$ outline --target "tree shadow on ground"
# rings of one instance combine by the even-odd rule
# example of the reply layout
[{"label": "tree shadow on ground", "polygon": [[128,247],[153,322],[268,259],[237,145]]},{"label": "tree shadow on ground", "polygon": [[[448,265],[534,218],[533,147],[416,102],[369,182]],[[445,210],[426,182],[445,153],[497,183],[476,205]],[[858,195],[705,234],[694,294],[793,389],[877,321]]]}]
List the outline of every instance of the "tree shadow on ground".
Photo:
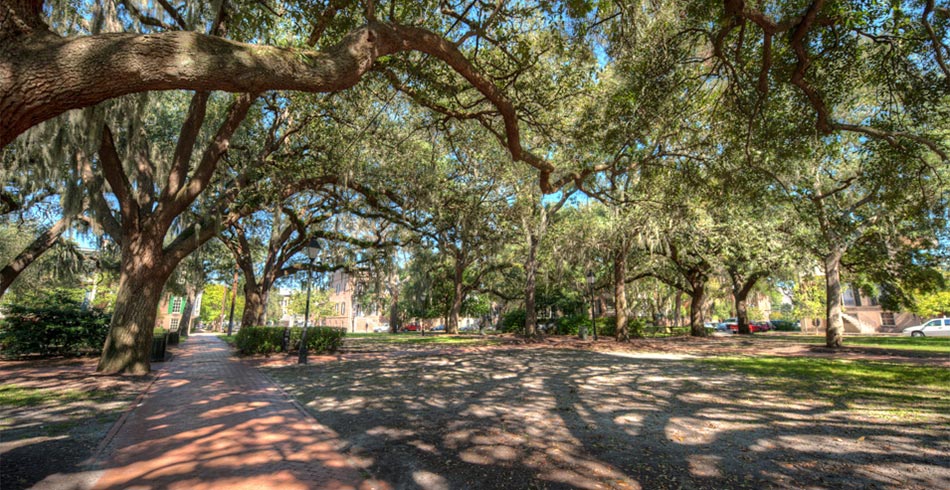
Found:
[{"label": "tree shadow on ground", "polygon": [[48,479],[64,478],[84,471],[82,463],[91,456],[100,441],[123,410],[151,378],[147,377],[107,377],[94,375],[96,359],[88,358],[74,359],[39,359],[24,361],[0,361],[0,384],[3,395],[0,412],[0,488],[29,488]]},{"label": "tree shadow on ground", "polygon": [[[490,353],[414,356],[324,363],[309,369],[279,368],[267,371],[293,392],[322,424],[330,426],[349,445],[348,452],[373,475],[397,488],[796,488],[807,487],[858,488],[950,488],[950,472],[945,459],[950,434],[945,417],[927,417],[918,422],[874,418],[850,412],[847,399],[829,399],[752,381],[727,370],[713,369],[690,359],[621,357],[597,353],[562,350],[501,350]],[[948,407],[938,400],[899,400],[926,414],[937,414]]]}]

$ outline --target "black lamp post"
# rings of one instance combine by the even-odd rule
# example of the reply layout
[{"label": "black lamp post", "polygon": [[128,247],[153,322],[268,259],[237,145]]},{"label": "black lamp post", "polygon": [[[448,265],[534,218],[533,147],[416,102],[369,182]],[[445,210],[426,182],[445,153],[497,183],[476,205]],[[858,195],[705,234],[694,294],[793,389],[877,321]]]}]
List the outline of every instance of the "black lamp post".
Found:
[{"label": "black lamp post", "polygon": [[592,271],[588,270],[587,272],[586,279],[589,291],[591,310],[591,326],[593,333],[593,337],[596,342],[598,339],[597,330],[595,321],[594,316],[594,303],[593,286],[595,278]]},{"label": "black lamp post", "polygon": [[312,276],[313,263],[319,252],[319,244],[317,240],[312,240],[301,250],[310,258],[309,265],[307,287],[306,303],[305,310],[305,317],[298,357],[298,364],[306,364],[308,355],[307,340],[308,323],[309,319]]}]

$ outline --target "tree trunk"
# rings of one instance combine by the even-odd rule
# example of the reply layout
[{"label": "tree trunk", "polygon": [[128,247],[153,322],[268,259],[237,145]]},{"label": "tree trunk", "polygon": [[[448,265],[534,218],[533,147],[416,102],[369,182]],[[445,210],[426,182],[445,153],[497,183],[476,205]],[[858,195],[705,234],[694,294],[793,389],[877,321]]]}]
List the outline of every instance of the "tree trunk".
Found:
[{"label": "tree trunk", "polygon": [[843,252],[839,250],[834,250],[824,258],[825,275],[826,283],[826,346],[830,348],[838,348],[842,346],[843,334],[844,327],[843,323],[841,299],[840,268],[840,263]]},{"label": "tree trunk", "polygon": [[186,286],[186,304],[180,321],[179,328],[180,335],[184,337],[188,336],[190,332],[190,326],[191,320],[194,315],[195,304],[199,289],[189,282]]},{"label": "tree trunk", "polygon": [[616,325],[616,339],[619,341],[629,341],[630,337],[627,325],[627,315],[626,317],[627,306],[625,288],[627,254],[620,250],[615,257],[613,274],[615,303]]},{"label": "tree trunk", "polygon": [[399,325],[398,324],[399,317],[398,316],[398,303],[399,293],[398,287],[393,289],[391,296],[391,302],[389,315],[390,327],[390,333],[394,334],[397,333]]},{"label": "tree trunk", "polygon": [[738,334],[751,334],[751,329],[749,324],[747,304],[747,294],[743,294],[737,291],[734,295],[737,322],[738,326]]},{"label": "tree trunk", "polygon": [[123,246],[122,262],[117,297],[108,335],[96,371],[107,374],[131,374],[140,375],[149,373],[152,338],[162,291],[169,274],[166,270],[157,266],[155,254],[147,253],[129,253],[132,249]]},{"label": "tree trunk", "polygon": [[246,281],[244,287],[245,303],[241,321],[242,328],[246,326],[263,326],[266,312],[266,295],[263,291],[261,286],[257,284],[252,284],[245,277]]},{"label": "tree trunk", "polygon": [[62,234],[68,227],[71,220],[64,217],[59,220],[52,226],[38,236],[19,254],[9,263],[0,270],[0,297],[2,297],[6,291],[23,271],[56,243]]},{"label": "tree trunk", "polygon": [[754,273],[743,279],[741,274],[736,268],[731,268],[729,272],[734,300],[739,334],[752,334],[749,323],[747,301],[748,296],[752,288],[758,280],[759,274]]},{"label": "tree trunk", "polygon": [[691,336],[706,336],[706,332],[703,319],[703,305],[705,301],[705,288],[706,286],[704,278],[700,277],[691,281],[691,285],[692,291],[690,295],[690,328]]},{"label": "tree trunk", "polygon": [[533,234],[528,233],[528,243],[529,247],[527,260],[525,264],[526,277],[525,288],[525,328],[524,333],[527,338],[534,338],[537,334],[536,286],[537,252],[539,241]]},{"label": "tree trunk", "polygon": [[673,310],[673,322],[675,327],[680,326],[681,322],[681,310],[680,306],[682,302],[682,291],[676,291],[673,296],[672,306]]},{"label": "tree trunk", "polygon": [[453,334],[458,334],[458,323],[461,309],[464,298],[463,276],[464,270],[460,262],[456,261],[454,281],[454,292],[453,299],[447,320],[446,333]]}]

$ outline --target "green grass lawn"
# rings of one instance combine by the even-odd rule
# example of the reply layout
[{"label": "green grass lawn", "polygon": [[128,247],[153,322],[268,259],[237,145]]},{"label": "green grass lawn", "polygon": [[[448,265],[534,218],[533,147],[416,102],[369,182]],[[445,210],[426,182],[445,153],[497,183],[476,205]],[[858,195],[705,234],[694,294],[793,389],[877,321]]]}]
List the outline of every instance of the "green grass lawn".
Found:
[{"label": "green grass lawn", "polygon": [[[844,345],[851,345],[882,348],[911,350],[931,352],[950,353],[950,337],[917,337],[845,336]],[[768,335],[757,337],[762,339],[769,340],[814,344],[825,344],[825,336],[807,335]]]},{"label": "green grass lawn", "polygon": [[107,391],[95,391],[63,390],[23,387],[15,385],[0,386],[0,406],[14,407],[35,406],[48,403],[64,403],[87,400],[107,400],[114,397],[114,393]]},{"label": "green grass lawn", "polygon": [[806,397],[818,397],[826,399],[845,408],[887,417],[912,417],[926,415],[946,416],[950,411],[950,369],[944,368],[891,363],[810,358],[766,357],[719,357],[698,360],[706,366],[728,370],[754,379],[754,385],[764,385]]},{"label": "green grass lawn", "polygon": [[216,335],[221,339],[228,343],[228,344],[233,345],[235,344],[236,334],[234,335],[230,335],[230,336],[225,333],[220,333]]},{"label": "green grass lawn", "polygon": [[397,334],[379,333],[347,333],[346,338],[370,342],[404,344],[433,344],[456,345],[466,345],[477,344],[486,345],[498,343],[498,340],[490,337],[457,336],[441,334],[427,334],[423,336],[418,333],[401,333]]}]

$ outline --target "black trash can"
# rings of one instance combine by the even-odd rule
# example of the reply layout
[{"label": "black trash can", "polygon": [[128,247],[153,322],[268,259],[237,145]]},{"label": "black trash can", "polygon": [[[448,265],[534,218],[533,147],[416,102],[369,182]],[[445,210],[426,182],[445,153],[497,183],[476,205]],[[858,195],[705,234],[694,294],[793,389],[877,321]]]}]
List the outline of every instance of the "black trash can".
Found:
[{"label": "black trash can", "polygon": [[180,340],[180,332],[178,331],[172,331],[167,334],[168,338],[167,343],[167,345],[171,346],[178,345]]},{"label": "black trash can", "polygon": [[153,337],[151,358],[151,362],[164,362],[168,341],[169,333],[164,333],[164,334]]}]

